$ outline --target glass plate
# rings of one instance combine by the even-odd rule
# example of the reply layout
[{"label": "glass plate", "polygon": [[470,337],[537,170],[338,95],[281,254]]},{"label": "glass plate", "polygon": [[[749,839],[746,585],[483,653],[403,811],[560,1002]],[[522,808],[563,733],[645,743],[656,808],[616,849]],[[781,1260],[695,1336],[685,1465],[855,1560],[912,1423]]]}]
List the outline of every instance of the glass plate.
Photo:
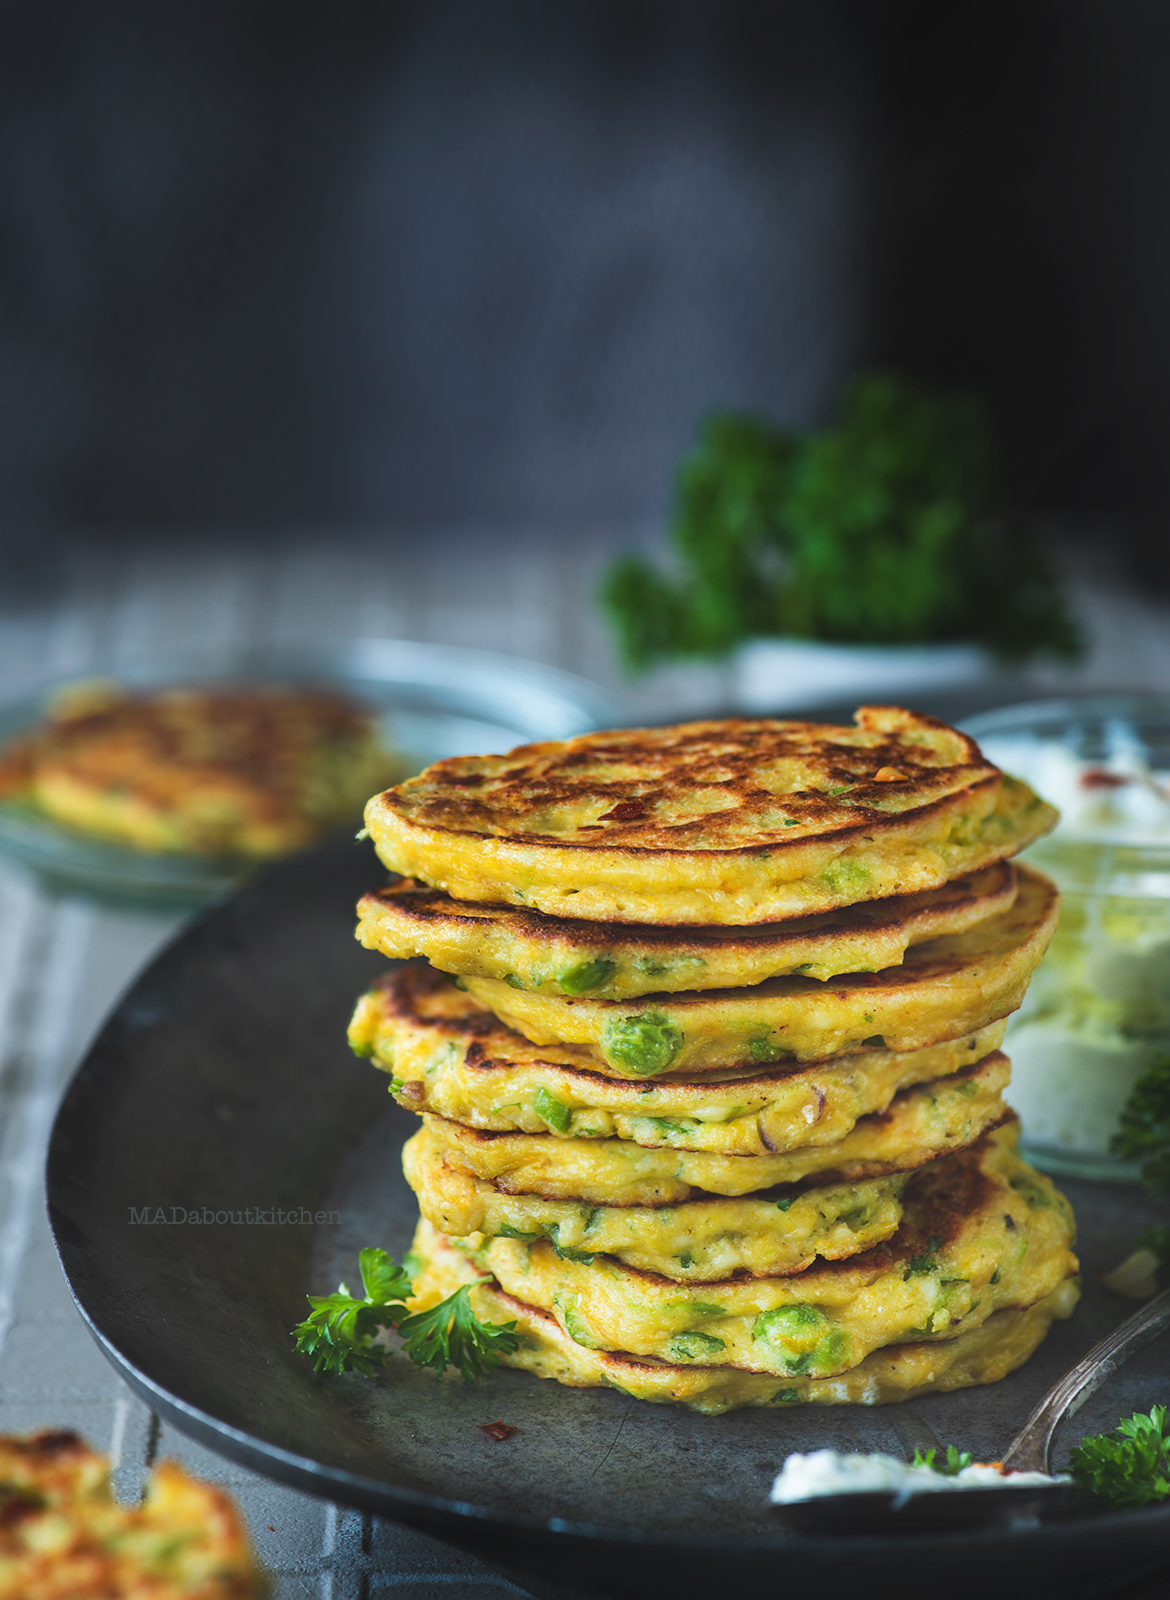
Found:
[{"label": "glass plate", "polygon": [[1023,1120],[1025,1157],[1049,1173],[1113,1182],[1138,1179],[1141,1164],[1123,1160],[1110,1149],[1133,1086],[1170,1050],[1170,811],[1165,779],[1170,770],[1170,696],[1110,694],[1034,702],[982,713],[963,722],[990,760],[1025,780],[1063,813],[1053,833],[1031,846],[1023,858],[1053,878],[1063,894],[1060,924],[1019,1011],[1009,1020],[1005,1048],[1014,1062],[1011,1102]]},{"label": "glass plate", "polygon": [[[109,676],[130,687],[147,690],[173,685],[235,682],[325,684],[341,688],[375,711],[386,744],[402,757],[404,769],[414,773],[437,759],[460,754],[501,752],[528,741],[563,738],[621,721],[617,706],[600,687],[585,679],[541,664],[486,651],[411,641],[368,638],[297,654],[258,653],[233,657],[230,664],[200,658],[122,665],[86,676]],[[255,865],[241,861],[142,852],[102,842],[60,826],[28,809],[12,803],[0,805],[0,852],[34,872],[53,889],[124,903],[172,909],[199,906],[231,890]],[[43,718],[47,695],[61,684],[59,680],[0,707],[0,744]]]}]

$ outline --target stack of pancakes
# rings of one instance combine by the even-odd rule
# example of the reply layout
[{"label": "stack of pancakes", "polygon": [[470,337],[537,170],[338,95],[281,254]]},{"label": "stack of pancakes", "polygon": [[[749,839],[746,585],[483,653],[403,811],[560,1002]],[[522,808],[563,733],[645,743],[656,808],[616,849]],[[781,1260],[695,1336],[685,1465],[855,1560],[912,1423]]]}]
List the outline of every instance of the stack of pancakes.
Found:
[{"label": "stack of pancakes", "polygon": [[860,710],[853,728],[766,719],[590,735],[487,757],[451,759],[369,802],[365,820],[382,860],[401,877],[361,901],[358,935],[365,945],[408,960],[359,1001],[350,1043],[392,1075],[391,1092],[424,1120],[403,1156],[423,1217],[415,1243],[416,1304],[421,1310],[466,1282],[482,1319],[517,1322],[524,1344],[507,1362],[572,1385],[611,1384],[634,1396],[718,1412],[735,1406],[884,1401],[996,1379],[1020,1364],[1077,1299],[1070,1210],[1061,1195],[1016,1155],[1016,1121],[1002,1100],[1010,1065],[997,1047],[1056,924],[1057,892],[1045,878],[1009,859],[1055,823],[1054,810],[985,761],[973,741],[932,719],[887,706]]}]

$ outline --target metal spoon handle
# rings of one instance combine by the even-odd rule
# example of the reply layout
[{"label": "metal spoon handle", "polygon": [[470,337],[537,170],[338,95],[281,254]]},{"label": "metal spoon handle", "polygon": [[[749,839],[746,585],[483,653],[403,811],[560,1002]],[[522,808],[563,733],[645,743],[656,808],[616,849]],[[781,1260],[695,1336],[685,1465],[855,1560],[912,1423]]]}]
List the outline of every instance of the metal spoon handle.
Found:
[{"label": "metal spoon handle", "polygon": [[1010,1470],[1048,1472],[1052,1436],[1064,1417],[1074,1415],[1095,1391],[1135,1353],[1146,1346],[1170,1324],[1170,1288],[1161,1292],[1103,1339],[1054,1386],[1035,1408],[1003,1457],[1003,1466]]}]

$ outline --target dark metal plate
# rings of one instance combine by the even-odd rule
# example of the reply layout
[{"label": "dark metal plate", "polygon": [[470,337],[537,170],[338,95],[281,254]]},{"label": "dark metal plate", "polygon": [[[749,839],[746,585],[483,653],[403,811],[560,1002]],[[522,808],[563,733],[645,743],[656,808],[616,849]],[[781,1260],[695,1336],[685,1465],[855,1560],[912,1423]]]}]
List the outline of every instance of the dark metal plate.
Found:
[{"label": "dark metal plate", "polygon": [[[357,1248],[375,1242],[401,1254],[417,1214],[399,1169],[399,1147],[416,1123],[388,1100],[384,1077],[346,1051],[343,1029],[355,995],[384,963],[354,943],[352,904],[381,875],[368,848],[334,843],[273,872],[193,925],[147,972],[115,1011],[69,1089],[55,1125],[47,1171],[50,1212],[61,1260],[77,1302],[107,1354],[138,1392],[166,1418],[234,1459],[283,1481],[424,1528],[512,1569],[576,1594],[701,1596],[734,1583],[821,1581],[834,1593],[883,1580],[944,1583],[948,1597],[1076,1592],[1129,1576],[1170,1552],[1170,1508],[1002,1533],[802,1538],[784,1532],[766,1500],[771,1479],[787,1452],[824,1446],[904,1452],[902,1418],[922,1417],[941,1438],[993,1460],[1050,1382],[1132,1308],[1100,1289],[1096,1277],[1156,1215],[1134,1191],[1067,1184],[1082,1223],[1087,1299],[1024,1369],[999,1385],[893,1407],[744,1411],[717,1418],[501,1372],[478,1388],[419,1372],[398,1356],[381,1379],[316,1379],[287,1336],[305,1312],[304,1295],[355,1275]],[[1084,1409],[1068,1435],[1073,1441],[1170,1395],[1163,1339]],[[478,1425],[501,1419],[521,1430],[502,1444],[485,1439]],[[339,1222],[300,1221],[335,1210]],[[282,1210],[296,1221],[254,1220]]]}]

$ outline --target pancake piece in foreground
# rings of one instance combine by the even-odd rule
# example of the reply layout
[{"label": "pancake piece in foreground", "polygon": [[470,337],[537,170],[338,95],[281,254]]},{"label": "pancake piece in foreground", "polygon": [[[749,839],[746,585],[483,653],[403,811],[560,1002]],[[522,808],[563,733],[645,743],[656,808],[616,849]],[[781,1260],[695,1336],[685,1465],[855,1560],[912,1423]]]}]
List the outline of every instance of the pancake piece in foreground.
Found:
[{"label": "pancake piece in foreground", "polygon": [[1054,825],[1056,812],[984,759],[975,742],[934,719],[894,707],[866,707],[857,712],[855,727],[767,719],[700,722],[663,729],[617,731],[522,747],[506,755],[452,758],[368,802],[365,821],[380,857],[391,870],[441,888],[458,900],[527,906],[561,918],[646,924],[747,925],[824,912],[865,901],[937,888],[955,877],[1012,856]]},{"label": "pancake piece in foreground", "polygon": [[172,854],[267,858],[301,849],[330,829],[356,818],[371,787],[388,778],[394,764],[380,743],[373,719],[362,707],[332,690],[303,687],[176,688],[138,695],[107,685],[66,703],[58,716],[12,742],[0,754],[0,797],[21,802],[61,825],[134,849]]},{"label": "pancake piece in foreground", "polygon": [[1029,981],[1055,930],[1060,899],[1054,885],[1039,873],[1020,866],[1018,895],[1010,908],[964,932],[912,947],[901,965],[879,973],[850,974],[825,983],[802,977],[773,978],[751,988],[655,995],[639,1001],[617,1002],[525,992],[494,979],[465,978],[461,981],[472,996],[537,1045],[569,1044],[588,1051],[599,1069],[623,1076],[654,1076],[665,1071],[702,1072],[794,1057],[801,1062],[876,1046],[901,1051],[918,1049],[974,1031],[1010,1014],[1020,1005]]},{"label": "pancake piece in foreground", "polygon": [[[423,963],[417,962],[387,974],[359,1000],[348,1032],[351,1048],[391,1075],[390,1089],[405,1108],[491,1132],[557,1133],[567,1138],[632,1141],[639,1146],[681,1148],[727,1157],[766,1156],[810,1146],[826,1147],[845,1137],[861,1117],[884,1112],[902,1089],[952,1074],[997,1051],[1004,1034],[1004,1020],[919,1051],[899,1053],[877,1047],[818,1062],[688,1078],[666,1074],[652,1080],[618,1079],[597,1072],[585,1051],[535,1046]],[[697,1185],[723,1193],[748,1192],[695,1178]],[[744,1173],[743,1164],[734,1158],[722,1167]]]},{"label": "pancake piece in foreground", "polygon": [[416,1234],[412,1253],[422,1266],[415,1278],[413,1308],[424,1311],[465,1283],[474,1285],[471,1297],[476,1314],[488,1322],[514,1321],[525,1343],[518,1351],[501,1357],[501,1363],[571,1387],[608,1386],[642,1401],[683,1404],[704,1414],[717,1414],[745,1407],[784,1407],[796,1404],[881,1404],[998,1381],[1029,1359],[1046,1335],[1053,1321],[1070,1317],[1080,1295],[1077,1279],[1069,1277],[1031,1306],[997,1311],[979,1326],[944,1341],[902,1343],[878,1349],[849,1370],[827,1379],[794,1374],[779,1380],[773,1375],[731,1367],[671,1363],[585,1347],[571,1338],[552,1313],[505,1293],[494,1278],[424,1220]]},{"label": "pancake piece in foreground", "polygon": [[1025,1165],[1014,1152],[1019,1128],[1014,1119],[970,1150],[932,1163],[912,1176],[902,1194],[903,1221],[895,1237],[857,1256],[817,1264],[794,1276],[756,1277],[687,1284],[690,1294],[680,1295],[678,1282],[599,1255],[587,1263],[559,1256],[549,1240],[486,1239],[474,1256],[507,1294],[553,1313],[577,1344],[673,1362],[731,1366],[781,1376],[830,1377],[842,1373],[884,1345],[954,1337],[978,1326],[996,1311],[1035,1304],[1077,1272],[1071,1212],[1050,1181]]},{"label": "pancake piece in foreground", "polygon": [[110,1493],[109,1462],[70,1431],[47,1431],[31,1435],[0,1437],[0,1600],[181,1600],[257,1600],[269,1590],[253,1560],[240,1516],[224,1491],[188,1476],[175,1462],[163,1461],[153,1469],[142,1504],[120,1505]]},{"label": "pancake piece in foreground", "polygon": [[[1006,1109],[1001,1095],[1010,1078],[1010,1065],[1005,1055],[996,1052],[952,1075],[902,1091],[883,1113],[863,1117],[839,1140],[751,1156],[688,1149],[682,1127],[670,1143],[647,1148],[623,1138],[560,1138],[550,1133],[490,1133],[429,1115],[423,1118],[434,1142],[443,1149],[445,1164],[512,1194],[581,1201],[586,1206],[670,1206],[705,1195],[746,1196],[781,1185],[838,1180],[853,1182],[911,1170],[973,1143],[1003,1119]],[[445,1233],[460,1232],[458,1228],[437,1223]]]},{"label": "pancake piece in foreground", "polygon": [[899,964],[909,946],[965,930],[1011,907],[1017,892],[1012,863],[1000,862],[929,891],[870,902],[815,916],[743,928],[722,926],[679,928],[573,921],[522,908],[457,901],[441,891],[402,878],[360,900],[357,937],[362,944],[397,959],[422,955],[443,972],[500,980],[516,988],[550,995],[620,1000],[652,993],[753,985],[775,976],[798,975],[825,980],[842,973],[878,971]]}]

